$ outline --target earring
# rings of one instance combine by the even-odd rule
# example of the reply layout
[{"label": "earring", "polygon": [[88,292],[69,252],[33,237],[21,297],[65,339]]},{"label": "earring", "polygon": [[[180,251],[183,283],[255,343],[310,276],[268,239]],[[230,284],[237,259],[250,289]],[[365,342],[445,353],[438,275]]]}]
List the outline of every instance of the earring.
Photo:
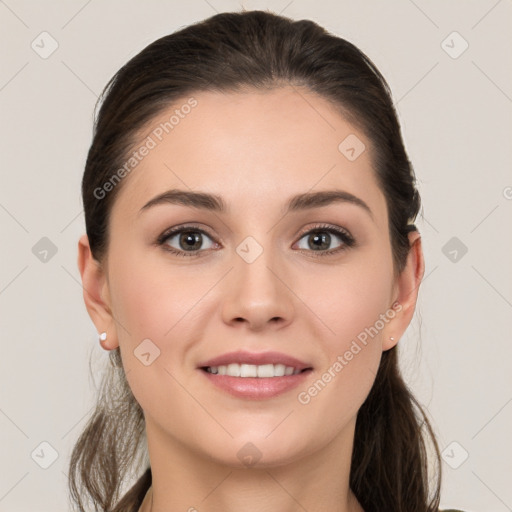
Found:
[{"label": "earring", "polygon": [[390,337],[390,340],[393,341],[396,339],[394,337]]},{"label": "earring", "polygon": [[106,332],[102,332],[99,336],[99,340],[101,341],[105,341],[107,338],[107,334]]}]

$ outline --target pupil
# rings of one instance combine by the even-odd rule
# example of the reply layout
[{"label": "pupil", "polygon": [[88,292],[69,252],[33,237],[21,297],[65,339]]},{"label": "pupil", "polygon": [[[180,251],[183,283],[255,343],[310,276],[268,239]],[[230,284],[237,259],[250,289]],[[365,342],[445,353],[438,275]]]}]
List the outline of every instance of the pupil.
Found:
[{"label": "pupil", "polygon": [[200,248],[201,243],[201,236],[199,233],[193,234],[190,232],[186,233],[183,233],[181,237],[181,242],[187,250]]},{"label": "pupil", "polygon": [[[314,241],[314,245],[309,245],[313,248],[323,248],[328,249],[330,240],[330,236],[327,232],[323,234],[316,234],[312,235],[312,237]],[[322,247],[322,243],[327,245],[325,246],[327,247]],[[317,242],[321,242],[318,245]]]}]

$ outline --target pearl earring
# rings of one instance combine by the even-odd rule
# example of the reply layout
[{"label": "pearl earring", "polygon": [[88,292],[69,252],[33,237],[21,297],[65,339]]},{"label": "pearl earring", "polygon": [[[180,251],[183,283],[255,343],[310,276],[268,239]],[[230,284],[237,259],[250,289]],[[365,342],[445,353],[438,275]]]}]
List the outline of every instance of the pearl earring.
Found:
[{"label": "pearl earring", "polygon": [[390,337],[390,340],[393,341],[396,339],[394,337]]},{"label": "pearl earring", "polygon": [[101,341],[105,341],[107,338],[107,334],[106,332],[102,332],[99,336],[99,340]]}]

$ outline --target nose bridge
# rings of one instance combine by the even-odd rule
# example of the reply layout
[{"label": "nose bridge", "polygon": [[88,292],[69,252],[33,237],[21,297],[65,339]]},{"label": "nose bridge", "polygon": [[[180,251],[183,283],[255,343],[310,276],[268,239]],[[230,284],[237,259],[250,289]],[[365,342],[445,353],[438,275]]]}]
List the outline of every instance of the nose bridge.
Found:
[{"label": "nose bridge", "polygon": [[233,256],[233,266],[223,307],[224,320],[229,323],[245,321],[254,329],[262,327],[271,321],[280,323],[282,325],[290,321],[293,314],[293,305],[291,299],[291,293],[283,282],[285,276],[280,276],[282,265],[279,264],[279,255],[276,247],[271,246],[271,236],[262,235],[258,238],[265,238],[264,244],[260,243],[254,236],[247,236],[235,248]]}]

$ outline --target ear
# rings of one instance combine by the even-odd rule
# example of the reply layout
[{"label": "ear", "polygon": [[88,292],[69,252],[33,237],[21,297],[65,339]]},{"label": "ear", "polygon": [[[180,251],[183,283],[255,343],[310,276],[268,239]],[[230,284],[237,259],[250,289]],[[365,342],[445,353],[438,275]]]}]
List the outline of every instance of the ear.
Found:
[{"label": "ear", "polygon": [[78,244],[78,267],[81,275],[84,301],[88,312],[99,333],[103,332],[107,332],[107,339],[102,341],[102,345],[105,349],[110,350],[117,348],[118,344],[114,320],[110,305],[110,300],[108,282],[104,270],[101,265],[93,256],[90,247],[87,235],[83,234],[80,238]]},{"label": "ear", "polygon": [[[409,244],[410,248],[405,267],[396,280],[393,295],[394,299],[393,302],[396,315],[386,326],[385,334],[382,344],[383,351],[388,350],[396,345],[398,341],[403,335],[410,323],[414,314],[420,284],[424,274],[425,266],[420,233],[416,231],[409,232]],[[395,340],[390,340],[391,336]]]}]

